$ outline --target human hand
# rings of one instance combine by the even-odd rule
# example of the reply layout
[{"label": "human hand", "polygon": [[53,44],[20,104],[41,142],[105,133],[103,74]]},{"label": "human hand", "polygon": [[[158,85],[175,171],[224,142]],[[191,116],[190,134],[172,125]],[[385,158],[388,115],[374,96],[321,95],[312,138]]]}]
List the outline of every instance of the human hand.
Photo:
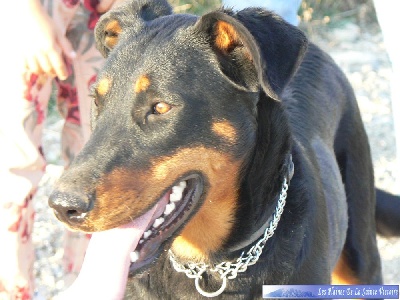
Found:
[{"label": "human hand", "polygon": [[63,54],[70,59],[74,59],[76,55],[69,40],[65,37],[65,33],[62,29],[58,28],[37,0],[31,0],[27,6],[22,11],[24,23],[22,35],[26,42],[26,46],[23,50],[23,55],[25,64],[29,71],[38,74],[44,74],[52,77],[56,76],[62,80],[66,79],[68,76],[67,68],[63,59]]},{"label": "human hand", "polygon": [[106,12],[115,6],[125,1],[126,0],[100,0],[99,3],[96,8],[99,13],[104,13]]}]

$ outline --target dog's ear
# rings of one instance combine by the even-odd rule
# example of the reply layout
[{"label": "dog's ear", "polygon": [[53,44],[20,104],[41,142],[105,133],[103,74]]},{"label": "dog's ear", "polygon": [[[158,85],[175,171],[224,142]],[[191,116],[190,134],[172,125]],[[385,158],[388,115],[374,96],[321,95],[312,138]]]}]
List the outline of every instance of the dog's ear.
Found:
[{"label": "dog's ear", "polygon": [[[266,94],[277,101],[283,89],[289,81],[299,65],[304,55],[307,45],[307,40],[304,34],[300,30],[284,21],[278,16],[271,12],[256,8],[249,8],[235,14],[228,10],[212,12],[201,17],[196,26],[199,31],[206,32],[213,48],[217,51],[220,62],[225,63],[227,59],[236,60],[235,65],[242,65],[250,62],[254,67],[258,78],[258,82]],[[238,58],[243,61],[237,63]]]},{"label": "dog's ear", "polygon": [[126,1],[103,15],[96,24],[95,31],[96,46],[103,56],[107,57],[112,49],[116,46],[121,39],[125,31],[129,30],[130,35],[140,31],[145,22],[151,21],[159,17],[172,14],[172,9],[166,0],[136,0],[134,1]]}]

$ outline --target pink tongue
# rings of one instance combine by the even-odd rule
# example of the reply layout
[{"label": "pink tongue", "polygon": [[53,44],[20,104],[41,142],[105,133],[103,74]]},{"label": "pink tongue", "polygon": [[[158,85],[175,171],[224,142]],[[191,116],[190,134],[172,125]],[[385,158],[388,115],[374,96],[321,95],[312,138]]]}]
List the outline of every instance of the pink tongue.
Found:
[{"label": "pink tongue", "polygon": [[57,300],[84,299],[102,299],[113,300],[122,299],[124,295],[130,264],[130,252],[134,251],[143,233],[151,221],[158,205],[150,210],[150,211],[126,225],[106,231],[94,233],[91,238],[80,273],[72,286],[59,296]]}]

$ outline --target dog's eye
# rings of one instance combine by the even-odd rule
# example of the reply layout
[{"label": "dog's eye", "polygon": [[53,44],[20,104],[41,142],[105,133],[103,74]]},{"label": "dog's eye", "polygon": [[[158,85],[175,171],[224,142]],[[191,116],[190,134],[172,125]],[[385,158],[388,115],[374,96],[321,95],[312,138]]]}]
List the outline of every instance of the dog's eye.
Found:
[{"label": "dog's eye", "polygon": [[92,100],[93,98],[93,101],[96,107],[98,106],[98,99],[97,94],[95,90],[94,86],[93,84],[90,88],[89,95],[88,95]]},{"label": "dog's eye", "polygon": [[170,111],[172,107],[168,104],[164,102],[158,102],[160,103],[156,103],[153,107],[153,113],[156,114],[164,114]]},{"label": "dog's eye", "polygon": [[93,100],[96,107],[98,107],[99,102],[98,104],[98,98],[97,97],[93,97]]},{"label": "dog's eye", "polygon": [[98,105],[98,100],[97,96],[93,93],[90,93],[89,96],[93,101],[93,102],[97,108]]}]

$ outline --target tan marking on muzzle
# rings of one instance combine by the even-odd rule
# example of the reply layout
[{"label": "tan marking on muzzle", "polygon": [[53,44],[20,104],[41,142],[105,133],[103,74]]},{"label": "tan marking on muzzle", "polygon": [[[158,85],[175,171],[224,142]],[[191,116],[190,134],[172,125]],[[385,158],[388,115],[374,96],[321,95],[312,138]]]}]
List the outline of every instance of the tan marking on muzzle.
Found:
[{"label": "tan marking on muzzle", "polygon": [[146,181],[146,175],[136,170],[124,168],[116,168],[101,178],[96,188],[96,198],[93,210],[89,214],[81,226],[83,231],[92,232],[111,229],[128,223],[136,217],[142,215],[154,205],[160,192],[159,187],[147,186]]},{"label": "tan marking on muzzle", "polygon": [[225,120],[223,121],[218,121],[213,123],[212,125],[212,129],[215,134],[225,139],[231,143],[235,143],[236,139],[237,133],[233,125],[229,122]]},{"label": "tan marking on muzzle", "polygon": [[151,82],[147,75],[141,75],[135,83],[134,88],[135,93],[138,93],[146,91],[150,86]]},{"label": "tan marking on muzzle", "polygon": [[171,187],[181,175],[188,173],[196,172],[204,174],[209,185],[205,201],[198,211],[187,224],[179,236],[174,241],[172,247],[174,252],[177,256],[194,260],[201,260],[206,259],[210,253],[218,250],[223,244],[231,232],[237,207],[238,191],[238,185],[241,161],[233,160],[228,154],[204,147],[182,149],[170,156],[154,159],[151,163],[151,167],[147,170],[138,170],[123,168],[115,169],[101,178],[96,189],[97,196],[93,210],[89,213],[85,221],[78,229],[89,232],[110,229],[127,223],[143,214],[154,205],[167,189]]},{"label": "tan marking on muzzle", "polygon": [[153,174],[154,179],[158,181],[169,181],[172,177],[174,181],[178,174],[183,174],[192,171],[198,171],[206,176],[210,186],[205,201],[202,206],[184,228],[179,237],[176,238],[172,245],[173,252],[182,258],[200,261],[206,259],[209,254],[219,249],[230,234],[233,224],[237,205],[238,191],[238,185],[241,161],[235,161],[225,153],[222,153],[215,150],[201,147],[190,149],[184,149],[170,157],[161,159],[154,163]]}]

